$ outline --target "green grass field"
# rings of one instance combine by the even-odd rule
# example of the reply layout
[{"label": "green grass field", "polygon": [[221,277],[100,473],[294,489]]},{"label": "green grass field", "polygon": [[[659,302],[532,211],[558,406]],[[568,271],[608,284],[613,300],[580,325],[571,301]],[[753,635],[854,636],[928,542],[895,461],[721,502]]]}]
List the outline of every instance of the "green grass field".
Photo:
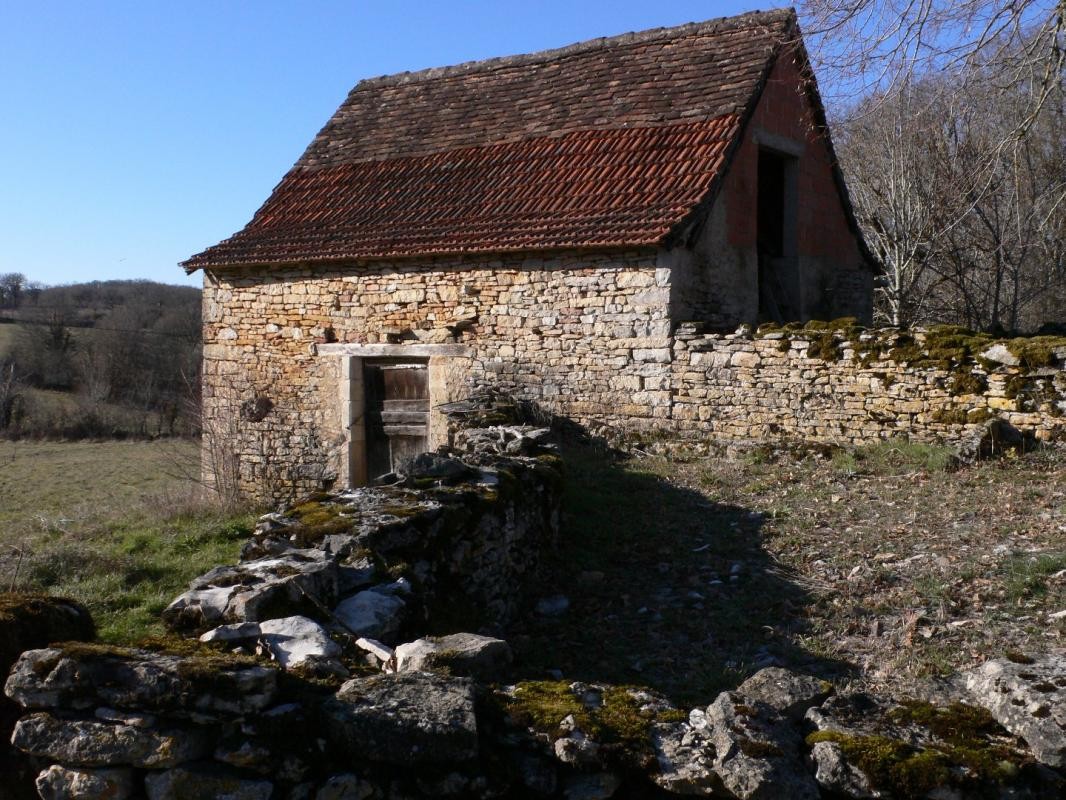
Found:
[{"label": "green grass field", "polygon": [[147,635],[162,634],[158,614],[195,576],[219,564],[234,561],[241,543],[248,537],[254,516],[245,510],[224,510],[203,496],[193,478],[198,468],[198,443],[180,440],[158,442],[63,442],[0,441],[0,527],[5,533],[0,545],[0,589],[35,589],[80,600],[90,608],[105,641],[130,643]]}]

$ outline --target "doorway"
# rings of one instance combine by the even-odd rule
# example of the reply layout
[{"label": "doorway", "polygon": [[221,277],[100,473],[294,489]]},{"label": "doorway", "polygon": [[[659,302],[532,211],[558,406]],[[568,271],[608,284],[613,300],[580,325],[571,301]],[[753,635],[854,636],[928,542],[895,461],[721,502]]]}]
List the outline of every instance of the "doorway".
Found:
[{"label": "doorway", "polygon": [[757,197],[757,242],[759,301],[759,321],[782,323],[801,321],[804,314],[796,244],[796,159],[769,149],[760,149],[758,154]]},{"label": "doorway", "polygon": [[380,476],[401,471],[406,462],[428,449],[430,400],[429,393],[429,372],[427,359],[368,359],[363,362],[363,374],[365,405],[367,475],[371,484]]}]

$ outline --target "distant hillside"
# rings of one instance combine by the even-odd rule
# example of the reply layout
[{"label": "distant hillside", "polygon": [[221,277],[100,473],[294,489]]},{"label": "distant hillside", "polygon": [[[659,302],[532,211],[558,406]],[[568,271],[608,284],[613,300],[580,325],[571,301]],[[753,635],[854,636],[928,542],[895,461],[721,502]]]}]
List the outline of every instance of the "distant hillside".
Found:
[{"label": "distant hillside", "polygon": [[0,326],[0,435],[62,437],[67,438],[160,435],[195,432],[197,418],[200,353],[200,289],[146,281],[103,281],[47,287],[23,280],[16,285],[9,276],[0,276]]}]

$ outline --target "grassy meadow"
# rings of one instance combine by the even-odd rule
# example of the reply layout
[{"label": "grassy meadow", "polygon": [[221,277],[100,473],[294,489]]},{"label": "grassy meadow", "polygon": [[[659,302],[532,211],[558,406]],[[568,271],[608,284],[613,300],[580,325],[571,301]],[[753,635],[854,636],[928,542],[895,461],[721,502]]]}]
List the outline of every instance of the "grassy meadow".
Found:
[{"label": "grassy meadow", "polygon": [[163,632],[158,614],[197,575],[221,563],[235,560],[240,546],[249,534],[255,516],[244,509],[222,509],[203,496],[195,480],[198,462],[198,443],[186,440],[78,442],[20,441],[0,441],[0,557],[0,589],[40,590],[81,600],[91,610],[104,640],[123,644]]}]

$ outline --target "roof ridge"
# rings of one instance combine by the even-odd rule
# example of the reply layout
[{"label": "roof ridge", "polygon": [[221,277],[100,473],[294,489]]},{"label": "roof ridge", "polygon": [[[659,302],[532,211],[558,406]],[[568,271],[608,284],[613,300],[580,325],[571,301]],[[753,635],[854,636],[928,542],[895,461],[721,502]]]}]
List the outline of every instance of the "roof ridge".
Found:
[{"label": "roof ridge", "polygon": [[560,47],[533,52],[464,62],[454,65],[430,68],[362,79],[351,91],[350,95],[362,89],[386,87],[466,75],[471,73],[544,62],[608,47],[624,46],[705,33],[718,33],[780,22],[796,22],[795,9],[790,8],[753,11],[738,15],[714,18],[700,22],[685,23],[677,26],[656,28],[587,40]]}]

